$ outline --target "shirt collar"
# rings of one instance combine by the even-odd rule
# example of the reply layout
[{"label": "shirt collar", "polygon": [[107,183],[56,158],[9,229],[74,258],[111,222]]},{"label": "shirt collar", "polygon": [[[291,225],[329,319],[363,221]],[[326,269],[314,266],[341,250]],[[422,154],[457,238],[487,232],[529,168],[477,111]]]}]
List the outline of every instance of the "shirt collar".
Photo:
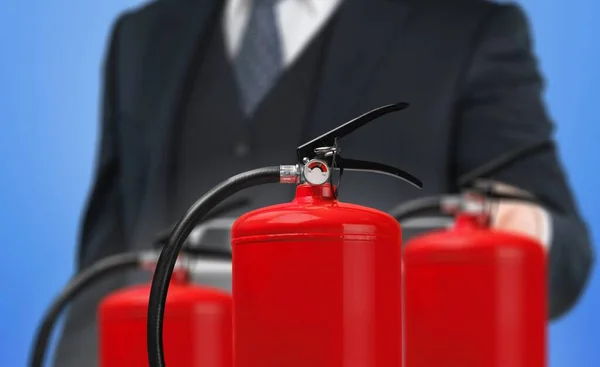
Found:
[{"label": "shirt collar", "polygon": [[[301,3],[306,5],[311,12],[318,12],[328,8],[331,6],[331,3],[336,3],[341,0],[279,0],[280,4],[286,2],[292,1]],[[247,7],[251,5],[252,0],[229,0],[230,4],[235,11],[243,11],[247,9]]]}]

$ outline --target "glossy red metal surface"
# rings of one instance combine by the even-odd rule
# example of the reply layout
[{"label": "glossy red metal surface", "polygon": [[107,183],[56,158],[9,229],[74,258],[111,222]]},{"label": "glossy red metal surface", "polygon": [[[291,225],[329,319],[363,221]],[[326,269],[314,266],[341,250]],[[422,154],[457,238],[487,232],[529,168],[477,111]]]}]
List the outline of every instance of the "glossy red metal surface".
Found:
[{"label": "glossy red metal surface", "polygon": [[405,291],[405,348],[406,367],[546,367],[547,288],[546,255],[541,245],[535,241],[519,235],[491,230],[478,225],[473,218],[465,215],[458,218],[455,228],[421,236],[407,242],[404,253]]},{"label": "glossy red metal surface", "polygon": [[299,185],[293,202],[261,209],[248,213],[237,220],[232,228],[235,367],[400,367],[402,359],[401,285],[401,231],[397,220],[383,212],[334,200],[330,185],[317,186]]},{"label": "glossy red metal surface", "polygon": [[[232,367],[232,306],[231,295],[215,289],[205,288],[190,284],[183,280],[173,280],[169,288],[164,320],[163,337],[165,352],[165,359],[169,367]],[[104,299],[99,308],[99,343],[100,367],[148,367],[146,332],[149,292],[151,288],[147,285],[141,285],[115,292]]]}]

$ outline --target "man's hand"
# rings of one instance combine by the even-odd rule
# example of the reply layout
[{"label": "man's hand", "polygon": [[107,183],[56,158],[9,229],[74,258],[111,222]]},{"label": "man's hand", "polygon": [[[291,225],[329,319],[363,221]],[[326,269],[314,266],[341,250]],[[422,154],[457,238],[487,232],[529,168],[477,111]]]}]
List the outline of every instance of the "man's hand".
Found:
[{"label": "man's hand", "polygon": [[[492,227],[510,232],[517,233],[530,237],[540,242],[546,250],[549,248],[551,237],[551,228],[550,217],[545,209],[537,205],[529,203],[514,201],[501,201],[494,206],[492,222]],[[494,191],[507,194],[515,194],[526,195],[528,194],[516,188],[500,183],[494,183],[493,187]]]}]

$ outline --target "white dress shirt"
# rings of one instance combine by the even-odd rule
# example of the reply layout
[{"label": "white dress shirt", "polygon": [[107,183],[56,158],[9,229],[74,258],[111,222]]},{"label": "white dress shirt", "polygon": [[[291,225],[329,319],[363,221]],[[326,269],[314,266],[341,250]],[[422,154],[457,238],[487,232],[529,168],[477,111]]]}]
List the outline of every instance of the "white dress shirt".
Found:
[{"label": "white dress shirt", "polygon": [[[333,14],[343,0],[280,0],[275,6],[275,10],[282,47],[284,67],[288,67],[296,59]],[[506,202],[499,205],[496,212],[498,226],[508,230],[512,230],[535,237],[547,248],[551,241],[552,233],[551,218],[548,212],[538,207],[523,204]],[[223,22],[226,48],[230,58],[234,58],[239,49],[249,17],[253,0],[227,0]]]},{"label": "white dress shirt", "polygon": [[[275,6],[275,10],[282,47],[284,67],[288,66],[295,60],[332,15],[342,0],[280,0]],[[227,0],[223,23],[225,34],[226,47],[230,57],[234,58],[239,49],[249,17],[252,4],[252,0]]]}]

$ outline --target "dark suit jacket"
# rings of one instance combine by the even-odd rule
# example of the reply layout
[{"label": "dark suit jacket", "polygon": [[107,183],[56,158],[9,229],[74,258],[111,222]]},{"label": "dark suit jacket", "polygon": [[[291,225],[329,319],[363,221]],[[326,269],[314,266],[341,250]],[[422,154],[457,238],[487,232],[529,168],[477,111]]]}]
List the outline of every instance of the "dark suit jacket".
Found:
[{"label": "dark suit jacket", "polygon": [[[542,101],[543,83],[533,54],[527,21],[519,7],[474,0],[347,0],[341,7],[323,67],[323,74],[308,137],[316,136],[367,110],[388,103],[404,101],[412,104],[402,115],[403,122],[369,130],[347,143],[374,158],[390,157],[385,163],[402,166],[425,181],[424,195],[455,190],[454,178],[516,147],[551,136],[554,129]],[[123,14],[115,23],[106,60],[100,151],[95,182],[82,227],[78,265],[80,269],[109,254],[128,250],[147,213],[159,211],[164,204],[165,177],[169,163],[170,125],[181,116],[182,99],[188,91],[191,62],[199,41],[216,15],[218,0],[160,0]],[[553,240],[550,256],[551,317],[556,318],[573,306],[587,279],[592,261],[592,253],[585,225],[580,217],[558,158],[551,152],[524,161],[500,174],[497,179],[551,199],[560,210],[552,212]],[[67,322],[61,353],[68,353],[69,344],[82,339],[76,335],[77,321]],[[410,198],[400,195],[395,200]]]}]

